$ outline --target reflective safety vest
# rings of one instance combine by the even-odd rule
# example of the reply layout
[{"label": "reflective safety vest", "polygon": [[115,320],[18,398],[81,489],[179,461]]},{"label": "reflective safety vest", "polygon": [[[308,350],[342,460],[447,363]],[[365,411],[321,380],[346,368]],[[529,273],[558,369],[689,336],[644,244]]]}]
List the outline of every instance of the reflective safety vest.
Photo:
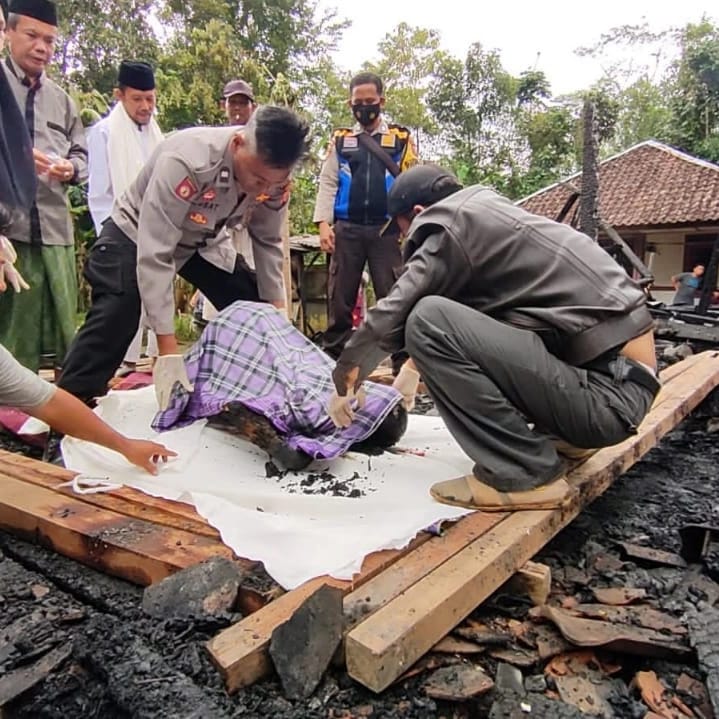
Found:
[{"label": "reflective safety vest", "polygon": [[[381,224],[387,219],[387,193],[392,185],[394,178],[382,161],[362,145],[353,130],[344,128],[335,131],[333,140],[339,163],[339,179],[334,208],[334,216],[336,220],[344,220],[359,224]],[[399,125],[389,124],[387,133],[376,133],[370,137],[403,171],[417,162],[417,157],[407,129]]]}]

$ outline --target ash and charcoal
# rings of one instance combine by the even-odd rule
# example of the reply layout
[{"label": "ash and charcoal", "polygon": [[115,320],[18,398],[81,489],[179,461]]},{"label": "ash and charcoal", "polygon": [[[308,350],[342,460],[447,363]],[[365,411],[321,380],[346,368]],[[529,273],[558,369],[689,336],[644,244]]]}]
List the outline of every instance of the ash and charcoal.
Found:
[{"label": "ash and charcoal", "polygon": [[331,472],[327,468],[314,471],[306,470],[301,473],[280,469],[274,462],[268,461],[265,466],[266,477],[281,480],[283,489],[292,494],[317,495],[348,498],[354,499],[366,496],[373,488],[361,488],[357,483],[368,479],[368,475],[361,475],[356,471],[348,478],[341,478]]}]

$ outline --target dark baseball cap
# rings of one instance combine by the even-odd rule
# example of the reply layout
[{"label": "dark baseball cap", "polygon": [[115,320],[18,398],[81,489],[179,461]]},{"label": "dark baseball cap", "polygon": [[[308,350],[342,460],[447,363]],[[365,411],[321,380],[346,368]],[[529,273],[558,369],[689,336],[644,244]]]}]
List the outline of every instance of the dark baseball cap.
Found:
[{"label": "dark baseball cap", "polygon": [[430,163],[413,167],[400,174],[394,182],[387,196],[387,211],[390,218],[379,234],[384,234],[390,231],[399,231],[396,219],[398,215],[408,215],[416,205],[429,206],[464,188],[458,179],[450,172]]},{"label": "dark baseball cap", "polygon": [[254,99],[253,90],[249,83],[239,79],[230,81],[224,86],[223,93],[223,98],[226,99],[234,95],[239,94],[245,95],[254,103]]}]

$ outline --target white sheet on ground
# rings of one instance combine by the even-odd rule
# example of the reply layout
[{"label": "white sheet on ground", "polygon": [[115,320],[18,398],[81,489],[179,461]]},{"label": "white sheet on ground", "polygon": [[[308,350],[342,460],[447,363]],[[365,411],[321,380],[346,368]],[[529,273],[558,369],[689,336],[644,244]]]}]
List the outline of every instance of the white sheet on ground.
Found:
[{"label": "white sheet on ground", "polygon": [[220,533],[224,542],[242,557],[262,561],[270,575],[287,590],[323,573],[346,580],[360,569],[364,556],[379,549],[404,547],[420,530],[438,521],[460,517],[467,511],[435,502],[427,492],[432,483],[471,472],[471,461],[464,455],[439,417],[410,416],[409,428],[398,448],[411,451],[371,456],[354,452],[332,461],[317,461],[301,473],[288,472],[283,478],[266,476],[267,454],[245,441],[207,426],[204,421],[159,435],[149,428],[157,407],[153,388],[113,392],[101,401],[98,411],[109,424],[130,437],[154,439],[177,451],[180,457],[163,466],[157,478],[127,464],[124,458],[104,448],[72,438],[63,439],[62,450],[67,467],[90,477],[104,477],[156,496],[191,503]]}]

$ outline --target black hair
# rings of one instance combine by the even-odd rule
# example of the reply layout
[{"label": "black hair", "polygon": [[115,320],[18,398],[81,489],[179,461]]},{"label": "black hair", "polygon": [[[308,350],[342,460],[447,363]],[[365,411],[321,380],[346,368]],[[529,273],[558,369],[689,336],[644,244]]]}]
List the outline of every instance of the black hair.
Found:
[{"label": "black hair", "polygon": [[362,72],[357,74],[351,79],[349,89],[351,94],[354,88],[360,85],[370,84],[374,84],[379,95],[383,96],[383,82],[377,74],[370,72]]},{"label": "black hair", "polygon": [[283,107],[270,105],[262,105],[252,115],[245,129],[245,136],[250,140],[250,145],[256,154],[268,165],[273,168],[291,168],[306,156],[308,149],[307,136],[309,132],[309,127],[308,123],[291,110]]},{"label": "black hair", "polygon": [[408,414],[403,405],[399,403],[392,409],[378,426],[374,432],[361,442],[352,445],[351,450],[373,454],[377,454],[379,450],[385,450],[395,445],[405,433],[408,425]]}]

